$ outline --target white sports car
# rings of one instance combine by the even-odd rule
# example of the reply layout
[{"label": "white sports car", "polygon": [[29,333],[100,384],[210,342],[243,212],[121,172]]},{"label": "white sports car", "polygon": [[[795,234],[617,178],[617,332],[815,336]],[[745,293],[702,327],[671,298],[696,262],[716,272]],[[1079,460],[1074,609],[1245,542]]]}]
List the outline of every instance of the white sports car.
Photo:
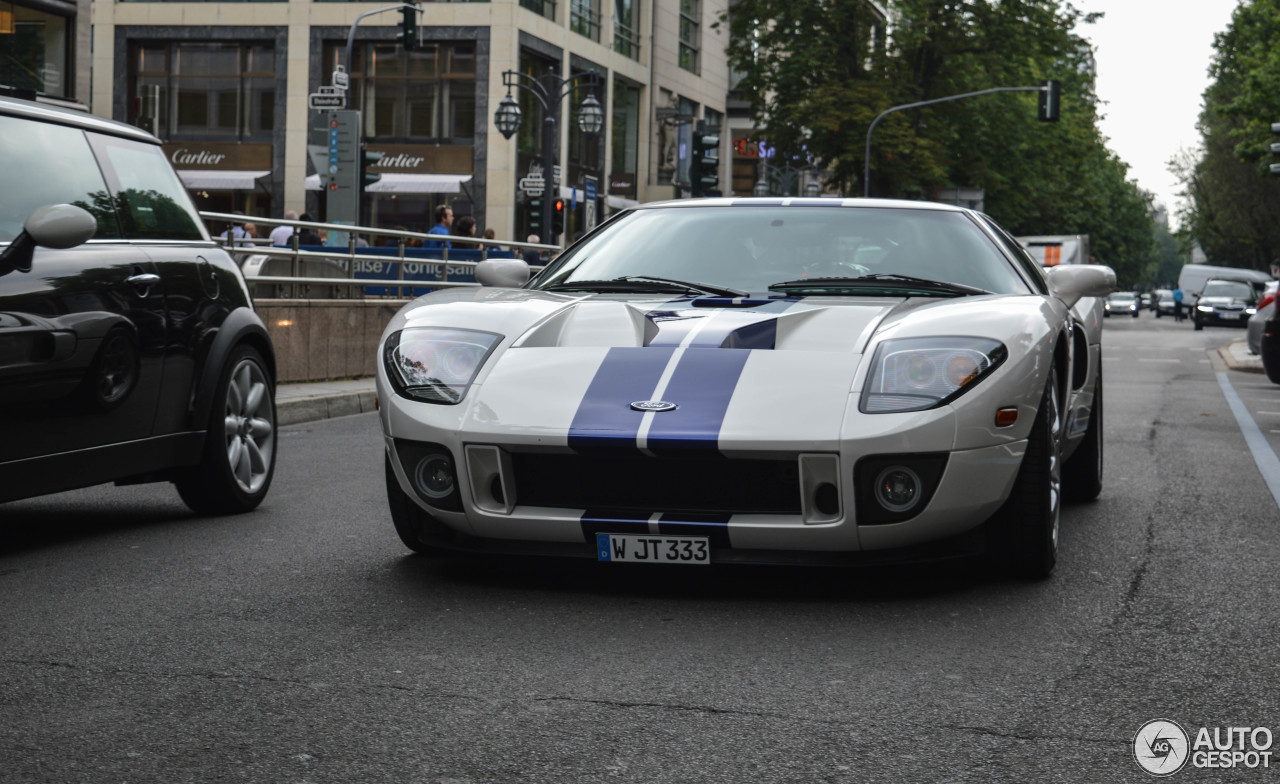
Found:
[{"label": "white sports car", "polygon": [[1100,324],[1082,325],[1070,308],[1083,297],[1105,296],[1116,282],[1109,267],[1075,265],[1042,270],[1007,233],[981,213],[940,204],[852,199],[722,199],[646,204],[613,217],[552,261],[532,280],[521,260],[490,260],[477,265],[478,287],[436,291],[405,305],[383,333],[377,379],[390,509],[400,539],[414,551],[460,550],[571,556],[626,563],[879,563],[985,552],[1006,573],[1046,577],[1056,562],[1060,498],[1096,498],[1103,480]]}]

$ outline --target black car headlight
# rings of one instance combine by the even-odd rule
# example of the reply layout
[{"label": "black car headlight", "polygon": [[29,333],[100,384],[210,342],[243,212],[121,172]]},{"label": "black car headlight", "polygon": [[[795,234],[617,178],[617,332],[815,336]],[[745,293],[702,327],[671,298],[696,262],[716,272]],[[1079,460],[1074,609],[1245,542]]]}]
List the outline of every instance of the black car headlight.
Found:
[{"label": "black car headlight", "polygon": [[898,338],[884,342],[876,349],[860,403],[862,413],[892,413],[925,410],[947,404],[966,392],[988,375],[1008,357],[1007,348],[999,341],[975,337]]},{"label": "black car headlight", "polygon": [[404,329],[389,336],[384,346],[383,359],[387,374],[396,392],[402,396],[421,401],[440,404],[455,404],[461,401],[484,363],[502,339],[501,335],[482,331],[448,328],[425,327]]}]

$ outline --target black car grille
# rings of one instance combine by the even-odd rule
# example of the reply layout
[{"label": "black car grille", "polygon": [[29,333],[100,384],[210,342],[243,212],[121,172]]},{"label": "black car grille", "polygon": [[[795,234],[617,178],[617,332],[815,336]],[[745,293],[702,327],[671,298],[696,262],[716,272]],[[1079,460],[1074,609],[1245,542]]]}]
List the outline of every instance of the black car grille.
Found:
[{"label": "black car grille", "polygon": [[517,453],[512,455],[516,489],[516,504],[533,506],[646,512],[759,513],[799,514],[801,510],[797,459],[728,459],[717,453],[704,456],[652,457],[633,453],[612,455]]}]

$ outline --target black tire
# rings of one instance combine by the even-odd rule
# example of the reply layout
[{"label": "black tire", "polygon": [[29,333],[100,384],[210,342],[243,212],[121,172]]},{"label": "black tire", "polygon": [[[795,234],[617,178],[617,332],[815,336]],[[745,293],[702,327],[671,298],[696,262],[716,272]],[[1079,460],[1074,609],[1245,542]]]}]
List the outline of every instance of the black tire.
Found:
[{"label": "black tire", "polygon": [[1157,318],[1161,318],[1163,314],[1162,313],[1158,308],[1155,312],[1156,319]]},{"label": "black tire", "polygon": [[443,555],[443,550],[423,543],[421,536],[424,529],[441,527],[440,523],[419,507],[401,488],[393,469],[389,455],[384,455],[384,464],[387,498],[395,530],[403,544],[415,553],[421,555]]},{"label": "black tire", "polygon": [[1073,502],[1094,501],[1101,492],[1104,472],[1103,403],[1102,368],[1099,363],[1098,373],[1093,404],[1087,431],[1076,451],[1063,467],[1062,483],[1064,499]]},{"label": "black tire", "polygon": [[189,507],[200,514],[236,514],[250,511],[259,505],[268,492],[273,476],[276,457],[276,419],[274,383],[260,354],[251,346],[241,345],[232,352],[221,372],[207,426],[204,450],[200,465],[186,471],[175,481],[179,494]]},{"label": "black tire", "polygon": [[987,524],[987,554],[990,565],[1003,574],[1034,580],[1046,579],[1056,565],[1061,497],[1061,430],[1060,394],[1056,369],[1052,372],[1029,436],[1025,453],[1009,497]]},{"label": "black tire", "polygon": [[1269,380],[1274,383],[1280,384],[1280,319],[1273,319],[1264,323],[1264,333],[1261,340],[1260,353],[1261,361],[1265,372]]},{"label": "black tire", "polygon": [[1203,330],[1203,324],[1199,318],[1193,317],[1194,329],[1195,331],[1199,331]]}]

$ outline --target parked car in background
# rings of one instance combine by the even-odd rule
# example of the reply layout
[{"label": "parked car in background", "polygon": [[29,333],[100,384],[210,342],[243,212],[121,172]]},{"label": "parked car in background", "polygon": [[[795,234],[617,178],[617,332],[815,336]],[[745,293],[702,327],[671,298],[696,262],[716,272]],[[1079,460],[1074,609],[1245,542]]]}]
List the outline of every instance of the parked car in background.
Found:
[{"label": "parked car in background", "polygon": [[1271,319],[1276,318],[1276,295],[1280,281],[1272,281],[1266,284],[1262,298],[1259,302],[1256,312],[1248,321],[1246,339],[1249,352],[1256,355],[1261,353],[1261,342],[1266,322]]},{"label": "parked car in background", "polygon": [[1140,307],[1138,297],[1132,292],[1114,292],[1107,296],[1104,306],[1104,316],[1119,315],[1130,315],[1135,318],[1139,316]]},{"label": "parked car in background", "polygon": [[1175,312],[1173,291],[1169,289],[1158,289],[1153,292],[1155,303],[1154,310],[1157,318],[1167,315],[1173,316]]},{"label": "parked car in background", "polygon": [[606,563],[879,563],[984,551],[1001,570],[1038,579],[1056,562],[1060,500],[1096,498],[1102,486],[1102,345],[1089,342],[1070,310],[1082,297],[1103,297],[1114,285],[1114,271],[1097,265],[1061,265],[1047,273],[987,216],[950,205],[866,199],[785,200],[718,198],[644,204],[613,217],[559,255],[530,282],[522,260],[488,260],[475,268],[483,287],[433,292],[403,307],[384,331],[377,376],[388,501],[398,536],[414,552],[461,550],[586,558]]},{"label": "parked car in background", "polygon": [[1195,330],[1202,330],[1205,325],[1213,326],[1218,325],[1240,327],[1247,327],[1247,320],[1255,314],[1258,296],[1253,286],[1249,282],[1233,280],[1210,280],[1205,285],[1191,313]]},{"label": "parked car in background", "polygon": [[1184,292],[1184,306],[1193,308],[1198,297],[1209,281],[1214,280],[1245,282],[1254,288],[1257,295],[1261,296],[1264,286],[1272,278],[1269,274],[1257,270],[1201,264],[1185,264],[1180,271],[1179,286]]},{"label": "parked car in background", "polygon": [[0,467],[0,502],[104,483],[174,482],[187,505],[204,513],[241,513],[257,506],[268,492],[275,464],[274,353],[267,331],[255,312],[239,267],[210,237],[156,138],[135,127],[36,103],[0,97],[0,156],[7,186],[0,202]]}]

